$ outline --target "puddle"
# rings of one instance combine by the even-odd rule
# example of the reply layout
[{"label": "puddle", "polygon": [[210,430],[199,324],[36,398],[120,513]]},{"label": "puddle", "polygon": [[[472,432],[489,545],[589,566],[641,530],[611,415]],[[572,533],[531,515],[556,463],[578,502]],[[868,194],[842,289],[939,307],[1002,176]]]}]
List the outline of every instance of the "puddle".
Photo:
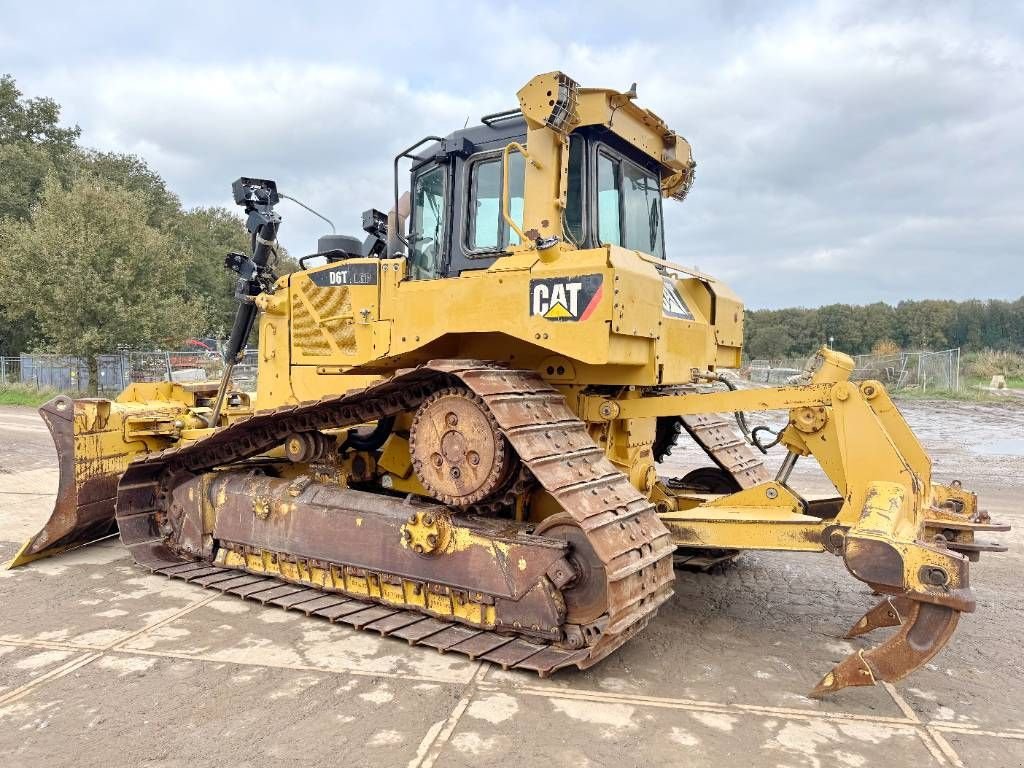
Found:
[{"label": "puddle", "polygon": [[989,440],[972,446],[970,450],[974,453],[984,455],[996,455],[1017,456],[1024,457],[1024,437],[1019,438],[1015,437],[1008,437]]}]

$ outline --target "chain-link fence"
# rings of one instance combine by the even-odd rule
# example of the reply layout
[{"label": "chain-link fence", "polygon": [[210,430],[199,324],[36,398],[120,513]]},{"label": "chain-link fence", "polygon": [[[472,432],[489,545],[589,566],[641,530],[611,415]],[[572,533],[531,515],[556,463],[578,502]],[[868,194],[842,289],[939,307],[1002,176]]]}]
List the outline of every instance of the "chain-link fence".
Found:
[{"label": "chain-link fence", "polygon": [[939,351],[902,352],[889,355],[859,355],[855,357],[856,368],[854,374],[857,379],[876,379],[882,381],[892,391],[911,389],[923,391],[960,391],[960,348]]},{"label": "chain-link fence", "polygon": [[[98,355],[96,359],[98,380],[96,390],[99,395],[114,396],[132,383],[169,381],[184,383],[219,380],[223,372],[223,361],[218,353],[211,351],[188,351],[178,352],[159,351],[155,352],[128,352]],[[73,393],[90,391],[89,367],[82,359],[65,356],[24,354],[18,357],[0,357],[0,384],[21,384],[36,388]],[[246,391],[254,391],[256,384],[257,350],[247,350],[241,362],[235,366],[232,375],[233,386]]]},{"label": "chain-link fence", "polygon": [[18,383],[28,385],[40,389],[47,389],[77,392],[86,389],[88,381],[88,368],[79,360],[73,357],[49,355],[23,355],[19,357],[10,357],[0,358],[0,383],[9,384]]},{"label": "chain-link fence", "polygon": [[[868,354],[854,356],[855,368],[851,376],[852,381],[879,380],[891,391],[909,390],[932,391],[959,391],[961,386],[960,373],[960,348],[938,351],[899,352],[892,354]],[[808,358],[791,358],[774,360],[760,359],[751,360],[746,367],[750,381],[775,385],[786,384],[792,377],[800,374],[807,364]]]},{"label": "chain-link fence", "polygon": [[752,361],[745,367],[747,376],[751,382],[775,385],[786,384],[789,379],[800,374],[803,370],[807,359],[797,361],[785,359],[778,360],[756,359]]},{"label": "chain-link fence", "polygon": [[[131,383],[170,381],[181,383],[220,380],[224,365],[219,354],[212,351],[152,352],[127,352],[97,356],[98,394],[115,395]],[[960,348],[940,351],[901,352],[890,355],[857,355],[852,380],[878,379],[890,390],[956,391],[960,389]],[[18,357],[0,357],[0,384],[20,383],[39,388],[75,393],[89,391],[89,367],[77,358],[51,355],[22,355]],[[808,358],[792,358],[776,360],[756,359],[745,365],[745,372],[751,382],[782,386],[803,371]],[[257,350],[248,350],[232,374],[233,386],[248,391],[256,390]]]}]

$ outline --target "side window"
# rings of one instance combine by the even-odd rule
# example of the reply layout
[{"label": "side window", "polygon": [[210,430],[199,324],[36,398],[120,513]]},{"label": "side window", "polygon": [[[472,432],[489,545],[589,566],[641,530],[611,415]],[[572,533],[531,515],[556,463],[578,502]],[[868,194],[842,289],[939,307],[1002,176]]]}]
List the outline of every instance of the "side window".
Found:
[{"label": "side window", "polygon": [[471,173],[471,195],[472,227],[469,244],[472,250],[492,250],[498,248],[500,240],[500,211],[502,176],[502,169],[500,157],[476,163]]},{"label": "side window", "polygon": [[[469,190],[469,210],[471,214],[467,243],[470,250],[492,253],[519,243],[519,238],[515,231],[510,229],[501,212],[503,176],[501,155],[495,157],[479,160],[471,166]],[[523,222],[525,168],[522,154],[511,153],[509,159],[509,214],[521,227]]]},{"label": "side window", "polygon": [[584,174],[584,151],[585,145],[582,137],[574,134],[570,138],[570,142],[567,192],[564,228],[566,236],[571,242],[579,247],[585,241],[583,218],[583,205],[582,182]]},{"label": "side window", "polygon": [[659,181],[647,172],[631,163],[623,163],[622,168],[622,176],[625,241],[624,247],[657,256],[663,256],[660,189]]},{"label": "side window", "polygon": [[598,187],[597,195],[598,203],[598,239],[603,244],[623,245],[623,241],[620,217],[621,203],[620,181],[621,167],[619,161],[599,152],[598,157],[597,181]]},{"label": "side window", "polygon": [[[519,236],[505,221],[501,211],[503,175],[501,155],[476,160],[470,164],[468,191],[468,210],[470,215],[465,244],[470,251],[492,255],[520,242]],[[581,245],[585,239],[582,184],[585,171],[585,142],[581,137],[573,136],[570,142],[567,200],[564,225],[567,238],[574,244]],[[519,152],[513,152],[509,156],[509,214],[519,226],[523,226],[524,204],[525,160]]]},{"label": "side window", "polygon": [[[509,156],[509,214],[519,227],[523,227],[524,204],[525,162],[523,156],[517,152],[511,152]],[[508,226],[503,216],[500,216],[500,224],[506,236],[505,238],[510,245],[517,245],[521,242],[518,234]]]},{"label": "side window", "polygon": [[409,259],[411,279],[433,279],[439,277],[442,267],[441,261],[443,232],[445,215],[445,168],[441,166],[434,166],[418,173],[412,184],[412,212],[409,239],[411,245]]}]

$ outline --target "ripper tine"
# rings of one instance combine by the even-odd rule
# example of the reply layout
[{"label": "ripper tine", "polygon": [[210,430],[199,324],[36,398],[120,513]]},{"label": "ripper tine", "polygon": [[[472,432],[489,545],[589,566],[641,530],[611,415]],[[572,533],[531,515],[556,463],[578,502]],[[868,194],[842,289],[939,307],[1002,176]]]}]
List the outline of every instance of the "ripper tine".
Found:
[{"label": "ripper tine", "polygon": [[911,605],[908,613],[904,614],[900,630],[882,644],[874,648],[856,651],[834,667],[808,695],[812,698],[819,698],[847,687],[872,685],[879,681],[892,682],[898,681],[928,662],[947,644],[958,623],[960,612],[951,607],[908,600]]},{"label": "ripper tine", "polygon": [[883,600],[865,613],[846,633],[845,638],[850,639],[867,633],[879,628],[897,626],[901,625],[912,609],[912,599],[902,596],[885,596]]}]

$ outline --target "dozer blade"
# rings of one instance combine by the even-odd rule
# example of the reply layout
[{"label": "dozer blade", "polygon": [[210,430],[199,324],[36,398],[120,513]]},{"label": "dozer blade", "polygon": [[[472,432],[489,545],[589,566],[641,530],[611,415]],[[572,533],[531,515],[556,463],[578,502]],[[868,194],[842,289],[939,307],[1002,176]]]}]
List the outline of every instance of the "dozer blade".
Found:
[{"label": "dozer blade", "polygon": [[[26,541],[7,565],[11,568],[110,536],[117,531],[114,512],[117,483],[126,460],[118,461],[119,457],[106,457],[96,454],[76,456],[76,441],[75,428],[76,402],[62,394],[43,405],[39,411],[51,434],[57,452],[59,469],[59,483],[53,512],[40,530]],[[82,401],[91,405],[110,401]]]},{"label": "dozer blade", "polygon": [[876,629],[885,627],[900,626],[910,614],[913,604],[911,599],[900,596],[888,596],[867,612],[852,626],[845,636],[848,639],[866,634]]},{"label": "dozer blade", "polygon": [[948,642],[958,623],[960,612],[952,607],[910,600],[911,606],[898,632],[876,648],[852,653],[823,678],[809,695],[816,699],[850,686],[870,686],[879,681],[894,682],[902,679],[931,660]]}]

